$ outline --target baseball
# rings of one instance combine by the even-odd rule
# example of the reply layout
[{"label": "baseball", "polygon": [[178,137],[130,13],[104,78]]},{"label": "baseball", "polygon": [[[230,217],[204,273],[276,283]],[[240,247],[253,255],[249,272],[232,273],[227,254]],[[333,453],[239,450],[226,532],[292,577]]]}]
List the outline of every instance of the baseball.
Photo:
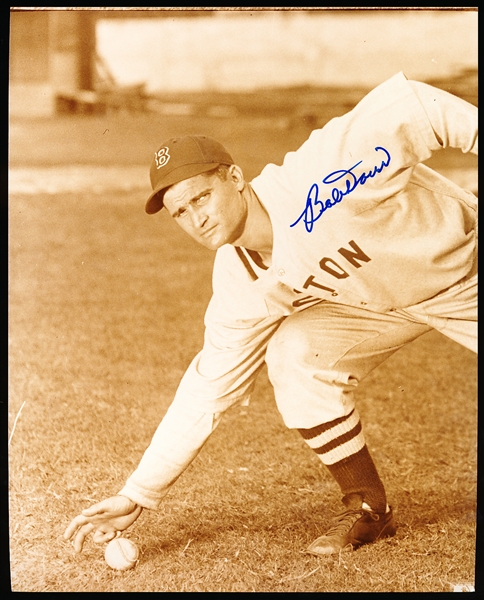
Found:
[{"label": "baseball", "polygon": [[105,550],[105,559],[107,564],[114,569],[123,571],[134,567],[138,559],[139,553],[137,546],[130,540],[126,538],[120,537],[109,542]]}]

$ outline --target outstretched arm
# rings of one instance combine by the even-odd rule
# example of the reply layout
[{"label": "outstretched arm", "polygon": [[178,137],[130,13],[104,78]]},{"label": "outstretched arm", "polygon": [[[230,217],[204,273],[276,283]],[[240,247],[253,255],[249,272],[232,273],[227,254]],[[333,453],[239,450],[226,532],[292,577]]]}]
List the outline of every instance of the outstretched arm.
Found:
[{"label": "outstretched arm", "polygon": [[127,481],[120,493],[147,508],[156,509],[169,489],[194,459],[217,426],[226,410],[237,403],[248,403],[257,375],[264,363],[267,344],[280,319],[269,318],[243,324],[239,323],[237,327],[221,326],[213,323],[206,329],[204,350],[196,356],[183,377],[173,401],[154,435],[137,468]]},{"label": "outstretched arm", "polygon": [[248,400],[256,377],[264,361],[266,345],[279,320],[275,318],[266,318],[232,329],[233,340],[224,327],[214,327],[207,333],[204,349],[194,360],[183,377],[174,400],[158,427],[136,470],[128,479],[119,494],[92,506],[73,519],[65,531],[64,537],[73,541],[75,552],[80,552],[87,536],[92,533],[96,544],[109,541],[132,524],[138,518],[143,508],[156,509],[172,485],[195,458],[220,421],[223,414],[231,405]]}]

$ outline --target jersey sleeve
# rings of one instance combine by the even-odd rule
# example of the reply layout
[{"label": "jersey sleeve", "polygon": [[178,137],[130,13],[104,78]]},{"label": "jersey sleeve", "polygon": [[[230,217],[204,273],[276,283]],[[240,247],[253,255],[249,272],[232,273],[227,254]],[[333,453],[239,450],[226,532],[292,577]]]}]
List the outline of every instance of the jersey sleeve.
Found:
[{"label": "jersey sleeve", "polygon": [[426,113],[437,140],[441,148],[454,148],[459,149],[466,153],[478,154],[478,108],[472,104],[458,97],[443,90],[422,82],[409,80],[410,85],[419,99]]},{"label": "jersey sleeve", "polygon": [[204,443],[215,429],[222,415],[208,412],[204,412],[178,402],[173,402],[158,427],[136,470],[132,473],[119,493],[129,498],[137,504],[145,508],[156,509],[162,499],[173,484],[197,455]]},{"label": "jersey sleeve", "polygon": [[363,150],[368,142],[383,145],[392,151],[398,159],[399,166],[412,166],[427,159],[434,152],[447,147],[459,148],[464,152],[477,152],[478,114],[477,107],[454,95],[425,83],[407,79],[402,71],[370,91],[354,108],[345,115],[334,120],[335,131],[338,131],[348,152]]},{"label": "jersey sleeve", "polygon": [[[232,269],[224,269],[228,280],[218,294],[214,293],[205,316],[205,334],[203,348],[192,361],[181,380],[173,401],[157,429],[137,468],[128,479],[120,494],[124,495],[145,508],[156,508],[173,484],[194,459],[217,426],[226,410],[236,404],[248,404],[258,374],[264,363],[268,342],[281,321],[282,316],[269,316],[257,294],[251,294],[242,280],[237,287]],[[234,318],[232,304],[236,301],[245,303],[245,313],[241,319]],[[223,274],[217,267],[218,276],[214,279],[220,279]]]}]

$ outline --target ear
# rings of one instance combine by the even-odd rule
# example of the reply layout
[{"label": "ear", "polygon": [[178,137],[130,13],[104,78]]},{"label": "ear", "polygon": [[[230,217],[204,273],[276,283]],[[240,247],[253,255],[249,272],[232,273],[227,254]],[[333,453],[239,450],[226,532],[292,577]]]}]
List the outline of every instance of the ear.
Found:
[{"label": "ear", "polygon": [[234,182],[237,186],[238,191],[242,191],[246,184],[245,179],[241,168],[237,165],[234,164],[229,166],[229,172],[228,170],[229,179]]}]

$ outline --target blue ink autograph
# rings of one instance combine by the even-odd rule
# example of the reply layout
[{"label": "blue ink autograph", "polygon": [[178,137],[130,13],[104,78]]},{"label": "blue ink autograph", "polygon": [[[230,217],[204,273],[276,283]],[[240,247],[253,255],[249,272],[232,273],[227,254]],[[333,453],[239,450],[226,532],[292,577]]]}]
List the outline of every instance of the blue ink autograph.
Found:
[{"label": "blue ink autograph", "polygon": [[[311,187],[308,193],[305,209],[296,221],[289,226],[293,227],[303,219],[307,232],[311,232],[315,223],[327,209],[331,208],[343,200],[343,198],[351,193],[359,185],[364,185],[369,178],[372,178],[390,164],[391,157],[388,151],[384,147],[377,146],[374,150],[384,152],[386,156],[382,161],[380,166],[376,166],[367,173],[363,173],[357,177],[352,171],[363,162],[361,160],[348,169],[337,170],[327,175],[321,182],[325,184],[332,184],[346,177],[344,182],[345,186],[344,190],[334,187],[331,192],[331,197],[323,201],[319,200],[319,187],[315,182]],[[315,208],[319,206],[319,211],[315,216]]]}]

